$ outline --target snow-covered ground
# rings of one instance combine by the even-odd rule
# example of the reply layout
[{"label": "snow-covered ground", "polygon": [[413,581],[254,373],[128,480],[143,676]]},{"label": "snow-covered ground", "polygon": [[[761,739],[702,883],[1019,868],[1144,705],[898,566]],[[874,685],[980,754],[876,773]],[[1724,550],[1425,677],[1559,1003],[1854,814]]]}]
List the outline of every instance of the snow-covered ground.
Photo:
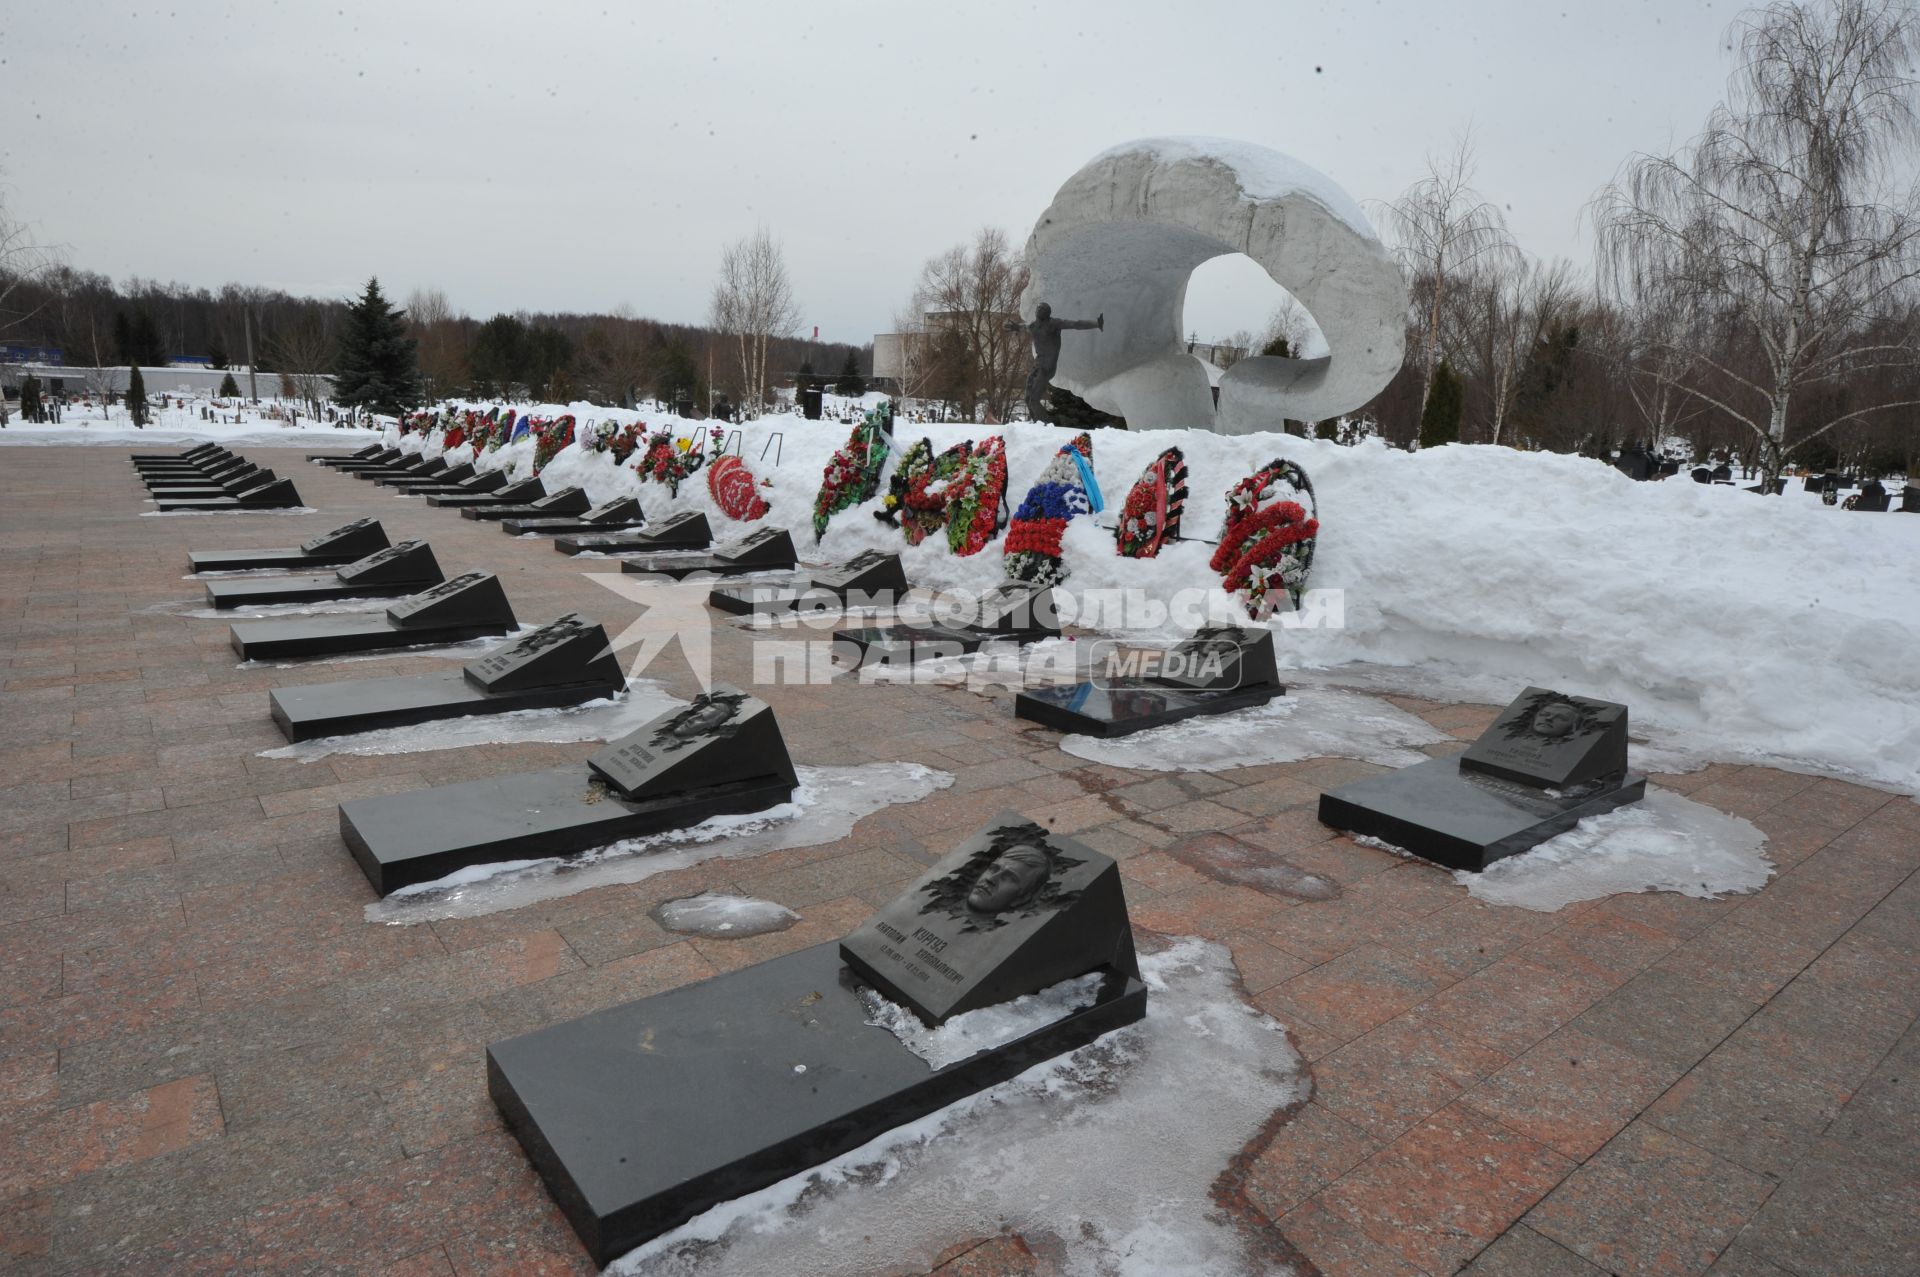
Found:
[{"label": "snow-covered ground", "polygon": [[[1094,431],[1094,463],[1107,510],[1070,525],[1064,543],[1075,620],[1103,632],[1166,640],[1197,620],[1154,605],[1219,580],[1207,565],[1231,483],[1278,455],[1300,462],[1316,483],[1321,531],[1312,587],[1333,592],[1318,628],[1287,628],[1276,638],[1284,666],[1328,671],[1338,682],[1429,697],[1503,703],[1529,682],[1628,703],[1635,727],[1675,765],[1718,758],[1820,770],[1920,794],[1920,669],[1910,659],[1920,635],[1920,518],[1828,508],[1791,482],[1785,499],[1677,479],[1637,484],[1605,464],[1579,457],[1459,445],[1407,454],[1372,441],[1356,448],[1278,435],[1227,437],[1184,431]],[[736,448],[765,486],[769,522],[793,528],[804,557],[828,562],[874,547],[902,552],[910,581],[933,588],[982,590],[1002,578],[1000,544],[970,558],[954,557],[939,536],[911,548],[867,506],[839,515],[816,546],[808,525],[824,464],[849,433],[844,424],[777,414],[740,427]],[[1183,542],[1146,561],[1117,556],[1110,528],[1127,490],[1161,449],[1183,448],[1191,475]],[[688,509],[706,512],[721,540],[750,528],[725,519],[698,473],[676,495],[578,445],[557,455],[543,474],[550,488],[579,483],[597,501],[637,494],[651,518]],[[1073,432],[1045,425],[924,425],[901,421],[895,431],[901,447],[924,434],[938,447],[995,433],[1007,438],[1012,504]],[[707,425],[578,405],[536,408],[543,416],[571,410],[579,422],[648,420],[704,442]],[[533,443],[524,440],[479,457],[481,467],[530,468]]]},{"label": "snow-covered ground", "polygon": [[[152,407],[150,423],[144,429],[133,426],[124,406],[69,405],[58,424],[26,422],[10,409],[8,424],[0,432],[0,446],[131,444],[159,450],[211,440],[230,446],[299,446],[356,449],[380,438],[377,430],[359,427],[337,427],[313,420],[302,412],[297,421],[288,419],[294,407],[265,401],[258,405],[220,404],[202,398],[170,397],[166,405]],[[210,409],[213,420],[203,418],[202,409]]]}]

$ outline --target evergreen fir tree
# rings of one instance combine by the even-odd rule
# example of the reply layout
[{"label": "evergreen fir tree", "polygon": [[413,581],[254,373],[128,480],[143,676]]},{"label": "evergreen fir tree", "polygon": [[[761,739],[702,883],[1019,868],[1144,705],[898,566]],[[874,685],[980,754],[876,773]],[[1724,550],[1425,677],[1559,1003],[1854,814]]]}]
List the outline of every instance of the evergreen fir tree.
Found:
[{"label": "evergreen fir tree", "polygon": [[397,416],[419,401],[416,342],[406,331],[403,312],[390,306],[373,277],[362,296],[348,307],[337,357],[335,399],[343,406]]},{"label": "evergreen fir tree", "polygon": [[125,396],[132,423],[138,428],[142,428],[148,423],[148,412],[144,380],[139,365],[130,365],[128,390]]},{"label": "evergreen fir tree", "polygon": [[840,395],[853,398],[859,398],[867,392],[867,385],[859,370],[859,364],[856,352],[849,349],[838,380],[835,386],[835,392]]},{"label": "evergreen fir tree", "polygon": [[1443,359],[1435,369],[1433,381],[1421,417],[1419,444],[1423,448],[1458,442],[1460,422],[1463,408],[1463,382]]},{"label": "evergreen fir tree", "polygon": [[230,362],[227,351],[221,338],[217,336],[209,337],[206,353],[210,367],[220,371],[227,368]]},{"label": "evergreen fir tree", "polygon": [[224,377],[219,387],[217,397],[222,398],[238,398],[240,393],[238,386],[231,372],[228,372]]},{"label": "evergreen fir tree", "polygon": [[813,378],[814,370],[810,360],[802,360],[795,381],[795,394],[794,403],[797,410],[803,407],[807,390],[813,385]]},{"label": "evergreen fir tree", "polygon": [[30,374],[22,380],[19,391],[20,399],[20,412],[22,419],[31,422],[38,422],[44,419],[41,407],[41,384],[38,378]]}]

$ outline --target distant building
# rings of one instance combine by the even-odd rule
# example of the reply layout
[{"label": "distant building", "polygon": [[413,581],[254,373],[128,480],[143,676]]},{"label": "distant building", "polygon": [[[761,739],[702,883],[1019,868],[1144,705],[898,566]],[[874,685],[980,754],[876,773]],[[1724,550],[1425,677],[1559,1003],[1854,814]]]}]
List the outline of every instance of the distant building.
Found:
[{"label": "distant building", "polygon": [[[74,397],[125,392],[129,379],[128,366],[91,367],[44,361],[16,361],[7,355],[10,348],[0,348],[0,389],[10,398],[17,398],[21,383],[28,375],[38,378],[45,393]],[[142,367],[143,382],[149,395],[177,394],[215,397],[225,377],[231,376],[244,396],[248,388],[247,368],[214,369],[203,359],[193,362],[176,362],[164,367]],[[283,398],[280,372],[260,371],[255,378],[262,399]],[[332,376],[321,376],[322,398],[331,400],[334,381]]]}]

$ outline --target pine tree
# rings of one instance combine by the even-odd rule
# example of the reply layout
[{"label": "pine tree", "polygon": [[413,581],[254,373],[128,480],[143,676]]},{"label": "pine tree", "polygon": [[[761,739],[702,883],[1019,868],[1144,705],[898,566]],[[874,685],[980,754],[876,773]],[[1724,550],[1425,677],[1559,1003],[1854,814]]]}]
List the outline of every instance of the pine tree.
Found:
[{"label": "pine tree", "polygon": [[407,334],[403,312],[390,306],[379,290],[377,278],[371,278],[362,297],[348,307],[338,352],[335,399],[343,406],[397,416],[419,401],[416,341]]},{"label": "pine tree", "polygon": [[1419,444],[1423,448],[1458,442],[1460,421],[1463,408],[1463,382],[1444,358],[1435,369],[1434,378],[1421,417]]},{"label": "pine tree", "polygon": [[217,397],[222,398],[238,398],[240,393],[238,386],[231,372],[228,372],[224,377],[219,387]]},{"label": "pine tree", "polygon": [[814,370],[810,360],[803,360],[799,367],[795,381],[795,403],[796,409],[803,405],[807,390],[812,386]]},{"label": "pine tree", "polygon": [[148,412],[144,380],[139,365],[130,365],[128,389],[126,393],[126,400],[132,422],[137,428],[144,427],[148,421]]},{"label": "pine tree", "polygon": [[867,385],[859,370],[859,364],[856,352],[849,349],[835,389],[836,394],[857,399],[866,393]]},{"label": "pine tree", "polygon": [[208,339],[206,354],[210,367],[220,371],[228,367],[230,360],[222,339],[216,335]]}]

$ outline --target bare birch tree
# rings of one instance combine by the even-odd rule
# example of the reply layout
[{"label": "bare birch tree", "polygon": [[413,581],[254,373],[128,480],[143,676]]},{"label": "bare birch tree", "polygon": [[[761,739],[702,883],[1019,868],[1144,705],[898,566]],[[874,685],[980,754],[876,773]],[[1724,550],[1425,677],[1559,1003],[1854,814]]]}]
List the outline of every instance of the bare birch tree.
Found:
[{"label": "bare birch tree", "polygon": [[750,235],[724,249],[720,274],[710,302],[710,324],[735,344],[740,365],[742,409],[755,415],[764,410],[767,399],[767,356],[770,339],[790,337],[800,321],[780,244],[763,225]]},{"label": "bare birch tree", "polygon": [[1763,481],[1777,477],[1786,455],[1845,422],[1916,402],[1879,394],[1788,440],[1796,396],[1819,384],[1914,363],[1916,332],[1891,324],[1909,310],[1920,271],[1920,189],[1900,186],[1920,133],[1911,71],[1920,53],[1920,18],[1907,0],[1836,0],[1822,5],[1780,2],[1740,16],[1730,33],[1742,56],[1726,101],[1713,109],[1700,136],[1673,155],[1635,155],[1593,201],[1603,285],[1625,305],[1690,307],[1706,320],[1661,340],[1680,355],[1668,382],[1751,430],[1759,449]]},{"label": "bare birch tree", "polygon": [[298,398],[305,402],[311,415],[317,419],[321,415],[323,402],[331,396],[325,376],[334,366],[337,344],[330,319],[324,312],[300,320],[279,332],[271,345],[269,353],[286,387]]},{"label": "bare birch tree", "polygon": [[460,319],[455,313],[444,291],[436,288],[416,288],[406,298],[404,310],[409,331],[416,341],[418,365],[426,384],[424,388],[429,402],[448,396],[466,381],[469,372],[460,327]]},{"label": "bare birch tree", "polygon": [[1542,345],[1553,326],[1573,313],[1579,297],[1570,265],[1563,260],[1547,265],[1516,258],[1485,270],[1470,288],[1463,288],[1463,325],[1469,337],[1462,344],[1466,367],[1477,383],[1487,406],[1486,432],[1490,443],[1499,444],[1519,395],[1523,371],[1529,358]]},{"label": "bare birch tree", "polygon": [[915,301],[934,329],[952,337],[964,356],[953,393],[967,419],[974,419],[982,403],[993,420],[1005,422],[1024,391],[1025,374],[1031,357],[1030,340],[1024,332],[1008,332],[1007,321],[1019,319],[1020,298],[1029,279],[1026,264],[1001,230],[987,226],[977,233],[971,246],[960,244],[929,260],[923,268]]},{"label": "bare birch tree", "polygon": [[1421,349],[1421,403],[1426,400],[1443,347],[1443,331],[1456,288],[1486,268],[1511,260],[1516,251],[1500,211],[1474,188],[1475,157],[1470,135],[1462,135],[1448,155],[1428,157],[1428,173],[1381,210],[1395,249],[1410,280],[1413,309],[1410,319]]}]

